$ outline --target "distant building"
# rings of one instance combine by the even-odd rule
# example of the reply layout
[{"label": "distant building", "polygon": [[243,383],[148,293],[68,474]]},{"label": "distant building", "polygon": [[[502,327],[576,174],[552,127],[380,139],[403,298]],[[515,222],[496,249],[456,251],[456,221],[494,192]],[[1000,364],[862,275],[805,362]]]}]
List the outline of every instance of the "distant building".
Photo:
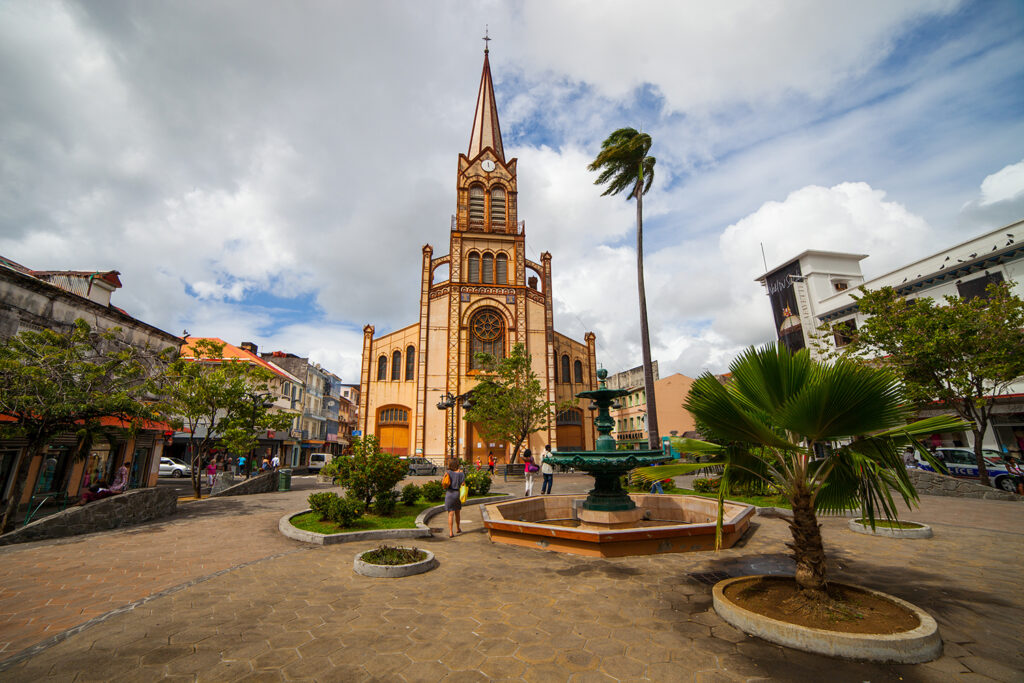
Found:
[{"label": "distant building", "polygon": [[[262,358],[283,368],[303,381],[304,391],[300,392],[295,406],[301,410],[301,415],[298,420],[295,434],[299,442],[300,449],[291,465],[297,467],[308,466],[310,452],[341,452],[342,446],[337,441],[339,432],[338,427],[337,412],[340,408],[337,399],[331,399],[332,384],[339,378],[323,368],[317,363],[311,363],[308,358],[282,351],[261,354]],[[334,439],[328,439],[329,435],[333,435]]]},{"label": "distant building", "polygon": [[[76,319],[83,319],[94,329],[105,330],[120,328],[120,338],[141,349],[179,349],[182,339],[136,318],[110,303],[112,293],[122,286],[118,271],[37,271],[0,256],[0,337],[5,339],[27,330],[40,331],[48,328],[62,333],[70,329]],[[46,452],[31,463],[20,504],[25,505],[60,496],[77,497],[86,482],[111,481],[123,461],[130,460],[129,487],[155,486],[166,433],[170,426],[148,423],[134,435],[122,429],[112,443],[94,443],[86,459],[75,459],[71,451],[76,442],[75,435],[69,433],[52,441]],[[10,494],[14,483],[13,464],[26,443],[23,439],[0,440],[0,490],[5,501]],[[111,421],[112,428],[120,423]]]},{"label": "distant building", "polygon": [[[648,445],[647,416],[647,400],[642,367],[638,367],[608,377],[608,387],[629,390],[628,394],[618,399],[611,412],[614,423],[613,435],[618,448],[631,450],[646,449]],[[694,436],[695,423],[691,414],[682,407],[694,380],[677,372],[665,378],[658,378],[657,361],[654,361],[655,395],[658,411],[658,421],[663,440],[670,435],[681,436]]]},{"label": "distant building", "polygon": [[[814,250],[804,251],[755,279],[766,287],[779,341],[793,351],[808,347],[816,357],[819,352],[811,341],[817,334],[830,349],[843,348],[865,319],[852,295],[861,285],[872,291],[889,285],[907,299],[925,296],[941,303],[946,296],[970,298],[983,295],[988,284],[1009,281],[1014,283],[1013,292],[1024,297],[1024,224],[1022,220],[944,249],[870,280],[863,277],[859,262],[868,255]],[[1024,443],[1024,381],[1000,399],[994,413],[992,428],[986,432],[985,447],[1017,449]],[[962,445],[969,442],[970,434],[941,434],[942,445]]]}]

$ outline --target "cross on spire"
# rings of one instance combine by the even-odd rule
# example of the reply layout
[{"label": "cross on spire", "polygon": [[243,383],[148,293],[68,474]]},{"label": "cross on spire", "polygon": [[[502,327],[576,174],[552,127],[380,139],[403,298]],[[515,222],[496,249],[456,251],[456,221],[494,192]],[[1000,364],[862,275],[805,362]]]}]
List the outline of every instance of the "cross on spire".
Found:
[{"label": "cross on spire", "polygon": [[488,25],[485,24],[485,36],[481,39],[485,41],[485,54],[489,54],[489,41],[492,40],[489,36],[489,30]]}]

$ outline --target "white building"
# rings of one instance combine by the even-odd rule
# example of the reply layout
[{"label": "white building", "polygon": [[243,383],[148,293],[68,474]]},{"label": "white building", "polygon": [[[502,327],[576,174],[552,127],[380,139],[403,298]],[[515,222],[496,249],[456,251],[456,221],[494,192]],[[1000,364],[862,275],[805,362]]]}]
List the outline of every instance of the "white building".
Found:
[{"label": "white building", "polygon": [[[806,347],[817,354],[811,339],[824,324],[833,332],[825,339],[831,346],[840,347],[848,343],[848,333],[861,325],[864,319],[851,293],[862,285],[871,291],[890,286],[907,299],[924,296],[940,302],[947,296],[971,298],[983,294],[988,283],[1012,281],[1014,293],[1024,298],[1024,219],[943,250],[870,280],[864,280],[859,263],[868,255],[814,250],[807,250],[755,279],[767,288],[779,340],[793,351]],[[1024,382],[1018,382],[1000,401],[993,414],[993,428],[986,433],[985,446],[1017,449],[1024,440]]]}]

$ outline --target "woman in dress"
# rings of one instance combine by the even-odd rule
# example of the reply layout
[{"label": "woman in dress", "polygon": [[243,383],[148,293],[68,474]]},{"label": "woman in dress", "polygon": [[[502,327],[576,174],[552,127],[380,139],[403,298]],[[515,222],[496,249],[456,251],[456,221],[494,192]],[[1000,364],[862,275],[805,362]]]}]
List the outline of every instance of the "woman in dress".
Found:
[{"label": "woman in dress", "polygon": [[461,534],[461,514],[462,504],[459,489],[465,481],[466,475],[461,469],[461,463],[456,457],[448,461],[446,474],[448,478],[448,485],[445,492],[444,508],[448,513],[449,538],[453,537],[457,533]]}]

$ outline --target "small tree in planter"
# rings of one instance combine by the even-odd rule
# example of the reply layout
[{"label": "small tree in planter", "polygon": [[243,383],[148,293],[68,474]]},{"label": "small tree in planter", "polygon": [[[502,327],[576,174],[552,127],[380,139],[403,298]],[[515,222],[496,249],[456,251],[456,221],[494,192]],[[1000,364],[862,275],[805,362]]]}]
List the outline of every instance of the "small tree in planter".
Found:
[{"label": "small tree in planter", "polygon": [[[805,349],[793,355],[780,344],[749,349],[731,364],[732,381],[724,386],[708,372],[696,380],[684,405],[721,444],[687,439],[678,441],[677,450],[718,456],[717,462],[639,468],[635,474],[648,481],[686,473],[698,467],[719,464],[725,467],[719,486],[719,534],[721,538],[722,506],[730,486],[758,480],[778,488],[789,500],[794,514],[789,522],[797,586],[805,609],[815,612],[832,610],[848,615],[846,608],[837,604],[830,593],[817,512],[861,509],[872,525],[877,514],[896,520],[893,490],[909,505],[918,498],[901,459],[902,448],[911,443],[930,461],[931,455],[914,440],[930,433],[964,428],[965,422],[945,415],[906,424],[909,411],[897,379],[887,371],[842,359],[831,365],[815,362]],[[849,440],[818,455],[813,445]]]},{"label": "small tree in planter", "polygon": [[405,475],[407,470],[398,457],[381,451],[376,436],[367,436],[362,438],[356,438],[352,445],[352,455],[340,458],[338,479],[349,495],[362,501],[368,509],[374,499],[385,492],[391,492]]}]

